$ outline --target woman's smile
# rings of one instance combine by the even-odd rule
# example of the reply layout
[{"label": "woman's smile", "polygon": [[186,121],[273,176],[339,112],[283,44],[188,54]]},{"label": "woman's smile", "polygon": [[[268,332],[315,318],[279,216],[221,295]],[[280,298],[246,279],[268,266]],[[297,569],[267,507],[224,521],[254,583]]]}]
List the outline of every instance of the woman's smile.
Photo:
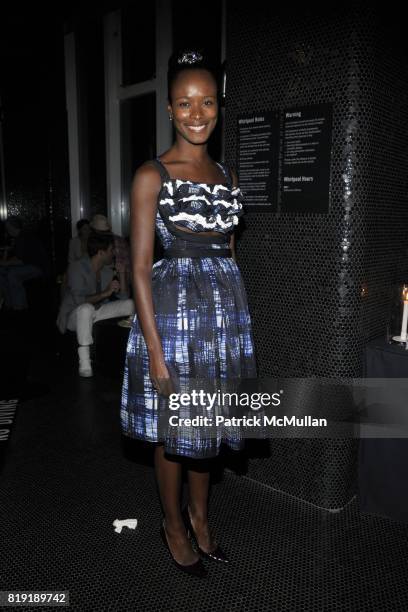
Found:
[{"label": "woman's smile", "polygon": [[207,126],[207,124],[203,124],[199,125],[187,125],[186,127],[192,131],[198,133],[203,131]]}]

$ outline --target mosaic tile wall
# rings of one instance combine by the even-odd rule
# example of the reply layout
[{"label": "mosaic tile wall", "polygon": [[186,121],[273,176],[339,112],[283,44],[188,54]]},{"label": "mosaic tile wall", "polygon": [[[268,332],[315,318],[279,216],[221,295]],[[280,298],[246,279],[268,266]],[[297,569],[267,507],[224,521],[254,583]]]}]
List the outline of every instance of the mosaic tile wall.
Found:
[{"label": "mosaic tile wall", "polygon": [[[408,70],[407,53],[398,26],[370,8],[357,6],[318,12],[280,11],[254,3],[244,5],[228,2],[227,49],[226,157],[229,164],[236,165],[237,139],[236,119],[239,114],[325,103],[333,103],[333,120],[330,188],[330,208],[328,214],[248,213],[238,241],[238,259],[246,285],[253,322],[260,377],[358,377],[362,375],[362,360],[365,342],[385,333],[392,293],[399,282],[408,280],[408,218],[407,209],[408,141]],[[249,462],[248,475],[318,505],[335,508],[343,506],[354,495],[357,441],[349,440],[274,440],[266,458],[254,458]]]}]

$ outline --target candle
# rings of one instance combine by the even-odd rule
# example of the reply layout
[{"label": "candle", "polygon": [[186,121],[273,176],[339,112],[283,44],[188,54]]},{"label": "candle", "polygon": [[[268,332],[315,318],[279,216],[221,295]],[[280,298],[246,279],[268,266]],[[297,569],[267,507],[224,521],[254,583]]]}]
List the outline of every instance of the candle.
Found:
[{"label": "candle", "polygon": [[407,341],[407,333],[408,311],[408,290],[404,285],[403,293],[404,305],[402,321],[401,332],[401,341]]}]

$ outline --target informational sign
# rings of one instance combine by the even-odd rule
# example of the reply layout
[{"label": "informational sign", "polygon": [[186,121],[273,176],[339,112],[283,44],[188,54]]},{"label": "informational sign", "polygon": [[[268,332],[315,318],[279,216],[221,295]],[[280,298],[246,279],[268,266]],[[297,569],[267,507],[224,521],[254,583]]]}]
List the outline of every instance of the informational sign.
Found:
[{"label": "informational sign", "polygon": [[276,111],[262,112],[238,116],[238,167],[240,186],[244,195],[244,204],[247,211],[257,211],[291,213],[326,213],[329,209],[330,171],[332,128],[332,104],[319,104]]},{"label": "informational sign", "polygon": [[1,470],[5,455],[5,451],[7,446],[16,412],[18,401],[17,399],[5,400],[0,400],[0,468]]},{"label": "informational sign", "polygon": [[327,212],[329,207],[330,167],[332,116],[332,106],[328,104],[294,108],[283,111],[283,156],[281,170],[281,212],[300,212],[323,213]]},{"label": "informational sign", "polygon": [[278,174],[279,152],[279,114],[275,112],[266,112],[242,116],[238,117],[238,163],[239,183],[244,195],[244,203],[247,210],[263,210],[276,213],[278,200]]}]

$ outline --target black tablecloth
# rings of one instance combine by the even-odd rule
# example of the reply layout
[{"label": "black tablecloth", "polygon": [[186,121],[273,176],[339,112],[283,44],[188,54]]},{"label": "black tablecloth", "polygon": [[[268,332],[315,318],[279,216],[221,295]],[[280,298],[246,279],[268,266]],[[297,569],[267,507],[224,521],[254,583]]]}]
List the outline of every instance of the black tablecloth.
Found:
[{"label": "black tablecloth", "polygon": [[385,338],[381,337],[368,343],[366,347],[365,356],[365,376],[368,378],[408,378],[408,350],[405,349],[405,345],[394,342],[390,344],[386,342]]},{"label": "black tablecloth", "polygon": [[[359,452],[359,501],[361,510],[365,512],[379,515],[408,523],[408,439],[403,438],[383,439],[381,438],[360,439]],[[365,378],[408,378],[408,351],[398,343],[388,344],[382,336],[368,343],[365,352]]]}]

